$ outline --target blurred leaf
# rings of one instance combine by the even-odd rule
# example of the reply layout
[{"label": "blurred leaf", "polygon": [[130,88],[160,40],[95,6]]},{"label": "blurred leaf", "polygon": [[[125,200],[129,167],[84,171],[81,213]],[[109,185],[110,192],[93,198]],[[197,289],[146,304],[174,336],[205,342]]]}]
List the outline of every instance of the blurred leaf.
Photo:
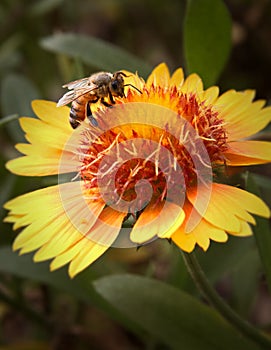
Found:
[{"label": "blurred leaf", "polygon": [[207,87],[215,83],[222,71],[228,59],[231,47],[231,21],[229,13],[225,5],[222,0],[188,0],[184,26],[184,49],[187,69],[189,73],[198,73],[202,78]]},{"label": "blurred leaf", "polygon": [[0,51],[0,66],[1,74],[5,73],[7,70],[16,66],[20,63],[21,59],[21,53],[19,53],[18,49],[21,45],[23,41],[22,36],[23,35],[17,34],[14,35],[10,37],[1,44]]},{"label": "blurred leaf", "polygon": [[[209,280],[213,283],[215,283],[228,273],[233,271],[241,266],[248,256],[255,254],[255,243],[252,237],[241,238],[239,237],[229,236],[228,242],[223,243],[212,242],[207,252],[205,252],[201,249],[196,249],[196,254],[201,266],[206,273]],[[187,270],[180,254],[179,248],[175,247],[174,249],[175,261],[171,269],[170,283],[182,289],[191,293],[198,293],[198,290],[187,272]]]},{"label": "blurred leaf", "polygon": [[[212,242],[207,252],[205,252],[201,249],[196,249],[196,254],[199,261],[209,280],[214,284],[221,280],[224,276],[235,272],[235,270],[242,269],[246,262],[252,261],[259,260],[256,248],[254,237],[237,237],[229,235],[228,241],[225,243]],[[170,274],[168,282],[177,287],[190,293],[194,293],[198,294],[198,290],[189,275],[186,268],[178,247],[172,245],[172,264],[170,270]]]},{"label": "blurred leaf", "polygon": [[[3,204],[9,199],[10,199],[12,191],[16,181],[16,176],[15,176],[11,174],[6,171],[2,170],[1,172],[1,176],[0,199],[0,233],[1,231],[0,240],[0,245],[5,244],[9,244],[11,241],[12,235],[8,232],[7,227],[7,226],[3,221],[3,219],[5,215],[5,211],[3,208]],[[1,158],[0,167],[4,167],[4,163],[2,166],[2,160]]]},{"label": "blurred leaf", "polygon": [[[3,205],[9,198],[10,200],[10,195],[15,182],[16,177],[13,175],[7,172],[6,174],[7,176],[3,179],[1,179],[1,184],[2,186],[0,188],[0,207],[1,209]],[[1,219],[1,214],[0,217]]]},{"label": "blurred leaf", "polygon": [[123,69],[129,70],[133,72],[138,71],[140,75],[145,75],[150,72],[151,68],[147,63],[122,49],[112,44],[97,38],[71,33],[61,33],[41,39],[41,46],[46,49],[55,53],[64,54],[70,57],[80,59],[87,64],[102,70],[115,71]]},{"label": "blurred leaf", "polygon": [[233,271],[232,287],[233,301],[233,306],[235,310],[245,318],[248,318],[250,314],[252,304],[253,304],[257,289],[258,289],[260,273],[261,265],[258,253],[255,248],[255,250],[244,256],[242,258]]},{"label": "blurred leaf", "polygon": [[91,283],[97,276],[97,274],[94,267],[95,263],[89,268],[85,270],[73,279],[70,279],[67,272],[67,267],[54,271],[50,271],[48,262],[36,263],[33,262],[33,254],[28,254],[19,256],[17,252],[13,252],[10,247],[2,247],[0,250],[0,272],[9,273],[20,278],[29,279],[41,283],[46,284],[59,290],[68,293],[77,299],[87,304],[94,305],[109,314],[111,318],[116,320],[126,328],[137,332],[137,326],[132,323],[132,322],[119,313],[98,294]]},{"label": "blurred leaf", "polygon": [[40,16],[45,15],[49,12],[53,10],[62,4],[64,0],[41,0],[37,1],[30,6],[29,11],[28,13],[32,16]]},{"label": "blurred leaf", "polygon": [[[48,284],[60,290],[65,291],[69,293],[82,301],[89,302],[91,298],[90,289],[87,290],[81,287],[80,278],[84,278],[83,275],[79,278],[76,278],[72,281],[68,276],[66,269],[63,269],[52,272],[50,272],[48,262],[38,263],[34,263],[33,260],[32,254],[30,254],[19,256],[17,252],[13,252],[10,247],[2,247],[0,250],[0,271],[5,273],[9,273],[21,278],[25,278],[33,280],[39,282]],[[89,281],[94,278],[95,274],[88,269],[85,273],[85,276],[87,273]]]},{"label": "blurred leaf", "polygon": [[190,292],[195,289],[195,285],[191,279],[186,267],[183,258],[181,253],[180,255],[180,248],[176,246],[173,244],[171,244],[171,265],[169,271],[169,278],[167,279],[167,283],[169,283],[175,287],[176,287],[185,291]]},{"label": "blurred leaf", "polygon": [[253,178],[257,186],[261,187],[267,190],[271,190],[271,182],[270,177],[268,177],[263,175],[257,174],[253,174]]},{"label": "blurred leaf", "polygon": [[[17,74],[10,74],[5,77],[1,83],[1,93],[0,98],[2,109],[2,114],[5,115],[19,114],[21,116],[34,116],[33,112],[31,108],[31,100],[39,98],[39,93],[33,84],[28,79],[21,75]],[[16,119],[15,121],[9,123],[6,127],[11,136],[15,142],[20,142],[25,141],[24,134],[19,125],[19,123]]]},{"label": "blurred leaf", "polygon": [[218,313],[187,294],[164,283],[147,278],[134,275],[113,275],[115,276],[105,277],[95,281],[94,286],[99,293],[118,310],[135,322],[142,328],[174,349],[204,350],[231,349],[260,349],[255,345],[245,339],[240,337],[239,333],[220,317]]},{"label": "blurred leaf", "polygon": [[206,271],[209,280],[213,282],[217,281],[218,279],[226,273],[235,269],[239,264],[243,264],[243,260],[255,251],[255,243],[253,237],[239,237],[229,236],[227,243],[218,243],[212,242],[211,247],[209,248],[207,253],[201,250],[197,250],[197,256],[204,271]]},{"label": "blurred leaf", "polygon": [[[256,225],[253,229],[254,234],[263,266],[265,273],[270,293],[271,291],[271,234],[270,225],[268,220],[261,217],[256,217]],[[257,187],[253,174],[247,173],[246,189],[260,197],[261,195],[258,186]]]}]

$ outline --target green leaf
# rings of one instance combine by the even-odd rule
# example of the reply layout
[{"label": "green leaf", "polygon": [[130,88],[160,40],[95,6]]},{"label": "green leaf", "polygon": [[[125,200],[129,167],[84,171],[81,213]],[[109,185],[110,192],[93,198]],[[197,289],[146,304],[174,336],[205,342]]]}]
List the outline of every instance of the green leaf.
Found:
[{"label": "green leaf", "polygon": [[245,238],[241,237],[229,236],[227,243],[217,243],[213,241],[207,253],[201,250],[197,250],[197,256],[204,271],[208,271],[208,279],[213,282],[215,282],[221,278],[222,276],[231,272],[237,267],[242,264],[246,261],[246,257],[249,256],[255,252],[255,243],[253,237],[247,237]]},{"label": "green leaf", "polygon": [[[48,262],[38,263],[34,263],[33,260],[32,254],[30,254],[19,256],[17,252],[13,252],[10,247],[2,247],[0,250],[0,271],[6,273],[12,274],[18,277],[30,279],[39,282],[48,284],[60,290],[68,292],[82,301],[89,302],[91,298],[90,289],[87,290],[81,287],[80,279],[84,279],[83,273],[80,278],[70,279],[65,268],[50,273]],[[88,281],[94,278],[95,274],[88,269],[84,275],[88,274]]]},{"label": "green leaf", "polygon": [[270,192],[271,188],[271,182],[270,177],[255,173],[253,175],[254,182],[255,180],[256,185],[264,189],[265,190]]},{"label": "green leaf", "polygon": [[10,243],[12,238],[12,234],[7,230],[7,226],[3,221],[4,217],[6,214],[6,210],[2,209],[5,202],[9,199],[10,199],[16,180],[16,176],[13,175],[4,170],[4,164],[2,164],[2,160],[0,157],[0,168],[3,168],[1,175],[0,182],[1,180],[0,195],[0,233],[1,231],[0,238],[0,245],[4,244],[8,244]]},{"label": "green leaf", "polygon": [[260,261],[259,256],[256,249],[255,249],[249,253],[251,254],[245,254],[240,261],[235,267],[232,274],[232,294],[233,306],[236,311],[245,318],[249,318],[252,304],[255,302],[255,295],[257,295],[257,290],[259,286],[259,280],[261,265]]},{"label": "green leaf", "polygon": [[[0,188],[0,208],[2,208],[2,207],[6,201],[10,198],[10,194],[14,185],[15,181],[15,176],[6,172],[3,174],[7,175],[4,177],[4,175],[1,179],[2,183],[0,184],[2,185]],[[0,211],[0,217],[2,220],[2,216]]]},{"label": "green leaf", "polygon": [[[242,270],[247,262],[247,264],[254,262],[258,259],[258,263],[257,267],[259,268],[259,258],[255,246],[255,241],[253,237],[241,237],[229,236],[227,242],[225,243],[212,242],[207,253],[201,249],[197,249],[195,253],[204,271],[208,271],[208,279],[214,284],[219,281],[226,275],[232,274],[236,272],[236,270]],[[174,254],[176,260],[179,257],[177,264],[171,268],[171,272],[174,274],[171,282],[189,292],[196,292],[197,290],[186,269],[180,254],[179,247]],[[248,277],[244,273],[243,278]],[[245,295],[248,297],[249,293]]]},{"label": "green leaf", "polygon": [[187,69],[189,73],[198,73],[202,78],[206,86],[210,86],[216,82],[226,63],[230,53],[231,43],[231,19],[225,4],[220,0],[188,0],[184,24],[184,49]]},{"label": "green leaf", "polygon": [[[28,79],[21,75],[17,74],[10,74],[5,77],[1,83],[1,95],[0,95],[2,110],[2,114],[7,116],[9,115],[18,114],[21,116],[34,116],[31,106],[31,101],[39,97],[39,93],[34,85]],[[10,122],[6,127],[11,136],[15,142],[20,142],[25,141],[24,134],[19,125],[18,119]]]},{"label": "green leaf", "polygon": [[101,70],[115,71],[123,69],[129,70],[133,72],[138,71],[141,76],[150,73],[151,68],[147,63],[122,49],[112,44],[93,37],[69,33],[61,33],[41,39],[41,46],[46,49],[55,53],[66,55],[73,58],[79,58],[85,63]]},{"label": "green leaf", "polygon": [[[0,72],[1,74],[5,74],[8,70],[13,69],[20,63],[22,59],[22,55],[20,51],[19,52],[19,48],[23,41],[22,35],[17,33],[9,37],[4,41],[2,43],[0,47]],[[1,18],[0,21],[1,23]]]},{"label": "green leaf", "polygon": [[[257,245],[259,253],[265,272],[270,293],[271,291],[271,232],[269,222],[268,220],[261,217],[256,217],[256,225],[253,229],[254,235]],[[260,197],[261,197],[260,191],[252,174],[248,173],[247,175],[246,188],[248,191],[253,193]]]},{"label": "green leaf", "polygon": [[132,275],[116,275],[99,279],[94,282],[94,286],[97,292],[116,308],[119,311],[136,323],[144,330],[174,349],[205,350],[215,350],[242,349],[246,350],[259,348],[246,339],[242,338],[237,331],[224,320],[221,317],[216,311],[203,304],[189,295],[166,284],[149,278]]},{"label": "green leaf", "polygon": [[96,278],[98,274],[95,269],[95,265],[99,264],[99,262],[92,264],[92,266],[82,272],[73,279],[69,278],[67,270],[67,267],[51,272],[49,268],[49,262],[33,263],[33,254],[28,254],[19,256],[17,252],[13,252],[9,246],[5,246],[0,249],[0,272],[11,274],[20,278],[28,279],[40,283],[46,284],[59,290],[68,293],[77,299],[87,304],[94,305],[109,314],[111,318],[115,320],[127,328],[136,332],[138,328],[133,323],[118,312],[101,297],[96,291],[93,286],[92,281]]}]

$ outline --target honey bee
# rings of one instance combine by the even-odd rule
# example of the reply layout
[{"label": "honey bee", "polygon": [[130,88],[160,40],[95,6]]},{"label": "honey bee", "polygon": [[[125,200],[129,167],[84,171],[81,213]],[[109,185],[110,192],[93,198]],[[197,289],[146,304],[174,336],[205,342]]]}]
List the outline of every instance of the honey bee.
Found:
[{"label": "honey bee", "polygon": [[114,73],[106,72],[99,72],[88,77],[71,82],[63,85],[63,88],[68,88],[70,91],[63,95],[58,102],[56,106],[63,106],[71,103],[70,115],[69,119],[71,126],[75,129],[87,117],[94,126],[97,126],[97,120],[93,117],[90,105],[99,101],[107,107],[111,107],[115,102],[114,97],[125,97],[124,90],[124,86],[131,86],[139,92],[141,93],[141,91],[131,84],[124,84],[124,77],[128,77],[123,71],[118,71]]}]

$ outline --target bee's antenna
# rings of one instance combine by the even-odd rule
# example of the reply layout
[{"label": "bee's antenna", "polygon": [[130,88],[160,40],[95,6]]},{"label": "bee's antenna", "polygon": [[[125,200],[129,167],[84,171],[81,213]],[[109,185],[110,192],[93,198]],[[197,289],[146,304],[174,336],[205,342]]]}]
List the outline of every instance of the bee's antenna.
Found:
[{"label": "bee's antenna", "polygon": [[[143,93],[138,89],[138,88],[131,84],[125,84],[124,87],[126,86],[130,86],[136,90],[141,94]],[[119,74],[125,77],[129,77],[133,75],[128,75],[121,71],[119,71],[114,74]]]},{"label": "bee's antenna", "polygon": [[117,74],[116,75],[118,74],[121,75],[125,77],[129,77],[132,75],[127,75],[127,74],[121,71],[116,72],[113,74]]},{"label": "bee's antenna", "polygon": [[125,84],[124,87],[126,86],[130,86],[136,90],[141,94],[142,94],[142,90],[141,92],[138,88],[131,84]]}]

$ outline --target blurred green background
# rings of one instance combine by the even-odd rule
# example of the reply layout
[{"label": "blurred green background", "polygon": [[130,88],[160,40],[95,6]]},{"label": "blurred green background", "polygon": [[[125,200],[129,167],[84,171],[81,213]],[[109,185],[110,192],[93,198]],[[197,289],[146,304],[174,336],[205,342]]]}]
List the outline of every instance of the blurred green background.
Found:
[{"label": "blurred green background", "polygon": [[[8,173],[4,165],[6,161],[18,155],[13,144],[24,140],[17,118],[22,115],[33,116],[30,104],[32,99],[39,98],[57,101],[63,93],[61,86],[66,82],[83,77],[100,70],[130,69],[146,77],[153,67],[161,62],[166,62],[172,71],[181,65],[188,73],[195,71],[201,73],[206,86],[217,83],[223,91],[232,88],[239,90],[250,88],[257,89],[257,97],[271,101],[271,2],[267,0],[226,0],[228,12],[213,4],[222,2],[215,0],[166,1],[158,0],[101,0],[97,1],[77,0],[2,0],[0,4],[0,111],[2,123],[0,129],[0,204],[19,194],[55,183],[51,178],[21,178]],[[0,223],[0,350],[83,349],[207,349],[228,348],[237,341],[235,332],[227,334],[227,327],[219,318],[216,341],[193,331],[193,322],[202,317],[201,327],[205,331],[203,323],[217,318],[209,308],[200,310],[198,294],[189,277],[178,249],[165,242],[156,242],[138,251],[114,249],[73,280],[69,280],[66,267],[53,273],[49,273],[49,263],[33,264],[31,254],[20,257],[10,249],[15,234],[10,225]],[[266,265],[270,262],[268,251],[258,250],[256,240],[252,237],[244,239],[230,238],[227,244],[213,244],[206,255],[198,251],[199,258],[208,277],[228,303],[241,315],[258,327],[271,331],[271,300],[267,285]],[[258,192],[271,205],[270,165],[259,167],[252,167],[253,181],[247,181],[247,175],[243,169],[228,174],[228,182],[240,184]],[[268,223],[260,220],[260,230],[270,238]],[[260,139],[270,140],[270,127],[259,135]],[[237,349],[259,349],[244,341]],[[189,13],[187,4],[199,6],[197,13]],[[163,320],[163,312],[169,312],[170,322]],[[152,303],[148,304],[154,290],[159,290]],[[139,280],[131,278],[127,273],[139,275]],[[170,305],[164,300],[171,300],[180,306]],[[150,277],[164,282],[156,285]],[[6,213],[1,209],[1,221]],[[265,246],[271,248],[269,240]],[[165,301],[165,311],[161,305]]]}]

